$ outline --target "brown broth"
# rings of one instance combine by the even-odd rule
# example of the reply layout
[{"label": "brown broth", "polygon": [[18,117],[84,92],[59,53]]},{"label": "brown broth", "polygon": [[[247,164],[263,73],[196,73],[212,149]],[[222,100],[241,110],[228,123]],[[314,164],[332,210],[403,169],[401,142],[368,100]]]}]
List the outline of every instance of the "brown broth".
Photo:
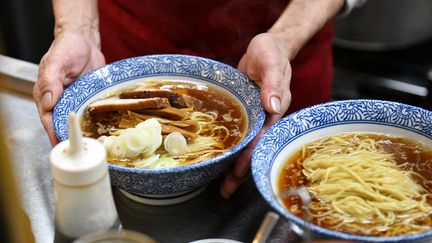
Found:
[{"label": "brown broth", "polygon": [[[226,148],[231,148],[237,145],[244,136],[246,129],[247,117],[243,108],[238,103],[232,95],[227,92],[215,87],[207,86],[208,90],[202,90],[191,88],[190,84],[185,86],[172,88],[171,90],[182,94],[186,94],[203,101],[203,106],[201,111],[205,112],[214,111],[218,114],[215,124],[227,127],[230,132],[230,135],[224,143]],[[228,115],[229,119],[227,120],[223,118],[224,115]]]},{"label": "brown broth", "polygon": [[[415,181],[429,191],[432,191],[432,150],[423,145],[411,140],[405,138],[397,137],[376,133],[356,134],[365,138],[371,138],[378,142],[384,149],[387,152],[395,155],[397,164],[402,165],[402,169],[415,171],[425,178],[413,178]],[[278,182],[278,191],[283,191],[293,187],[302,186],[309,186],[310,183],[302,172],[303,167],[302,164],[303,161],[301,148],[284,162],[283,168],[279,175]],[[291,196],[282,199],[283,204],[290,212],[299,217],[304,218],[303,212],[304,212],[301,200],[296,196]],[[316,218],[312,218],[312,223],[323,227],[330,228],[326,221],[318,222]],[[432,219],[430,215],[425,215],[425,224],[432,225]],[[350,230],[339,226],[338,231],[356,234],[359,232],[351,232]],[[389,232],[377,232],[376,235],[385,235]],[[432,204],[432,198],[428,198],[429,204]],[[318,199],[313,197],[312,200],[318,203]]]},{"label": "brown broth", "polygon": [[[160,81],[155,82],[151,81],[151,86],[146,85],[145,87],[151,89],[167,89],[179,93],[188,95],[203,101],[203,108],[199,111],[206,112],[213,111],[218,115],[215,123],[226,127],[230,132],[230,136],[224,141],[225,149],[230,149],[239,143],[245,135],[248,121],[245,110],[238,100],[231,94],[221,88],[211,85],[204,85],[201,83],[178,81]],[[117,112],[109,112],[90,116],[90,114],[86,111],[82,124],[83,133],[87,136],[96,138],[102,135],[97,132],[98,128],[97,123],[101,123],[105,126],[117,127],[121,117],[121,114]],[[138,85],[133,85],[133,86],[119,90],[117,93],[105,96],[108,98],[117,95],[122,92],[135,89]]]}]

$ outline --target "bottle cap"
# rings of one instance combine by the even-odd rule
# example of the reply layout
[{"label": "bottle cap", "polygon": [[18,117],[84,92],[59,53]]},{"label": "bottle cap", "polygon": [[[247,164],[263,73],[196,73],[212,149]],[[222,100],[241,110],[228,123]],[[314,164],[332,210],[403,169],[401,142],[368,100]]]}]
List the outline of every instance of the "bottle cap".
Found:
[{"label": "bottle cap", "polygon": [[96,182],[108,172],[108,167],[106,159],[106,149],[101,143],[94,139],[90,138],[83,138],[78,121],[74,113],[71,113],[69,117],[69,139],[58,144],[52,149],[50,157],[52,174],[55,181],[66,186],[84,186]]}]

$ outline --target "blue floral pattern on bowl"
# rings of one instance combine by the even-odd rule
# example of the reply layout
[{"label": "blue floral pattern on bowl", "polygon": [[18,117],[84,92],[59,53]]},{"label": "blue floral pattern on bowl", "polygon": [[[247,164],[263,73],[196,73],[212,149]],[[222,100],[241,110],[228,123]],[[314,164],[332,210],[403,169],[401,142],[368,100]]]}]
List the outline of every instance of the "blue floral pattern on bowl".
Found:
[{"label": "blue floral pattern on bowl", "polygon": [[[326,103],[303,109],[284,118],[271,127],[260,139],[254,150],[252,158],[252,172],[255,183],[258,189],[264,198],[271,206],[288,220],[296,224],[301,227],[304,225],[304,221],[288,212],[280,203],[272,187],[272,171],[279,154],[297,139],[300,139],[308,134],[332,127],[337,134],[339,127],[344,125],[361,126],[376,125],[389,127],[389,129],[400,129],[405,130],[423,137],[429,141],[432,139],[432,111],[427,110],[413,106],[395,102],[375,100],[346,100]],[[353,235],[332,231],[312,224],[312,231],[318,238],[333,238],[349,240],[356,240],[368,242],[432,242],[432,232],[428,232],[412,235],[389,237],[373,237]]]},{"label": "blue floral pattern on bowl", "polygon": [[248,127],[245,138],[235,147],[223,154],[208,160],[195,164],[172,168],[162,169],[144,169],[124,167],[110,164],[109,167],[112,184],[128,192],[143,195],[154,195],[158,197],[166,195],[176,195],[191,191],[210,182],[228,168],[239,154],[255,136],[261,128],[265,119],[265,114],[260,101],[259,89],[248,77],[233,67],[210,59],[185,55],[150,55],[125,59],[102,67],[79,78],[66,89],[58,101],[53,112],[53,123],[56,134],[60,141],[66,140],[68,135],[68,113],[77,112],[90,100],[103,94],[105,90],[139,79],[151,77],[155,79],[159,76],[172,76],[180,78],[191,78],[204,81],[222,87],[237,97],[242,103],[246,110],[248,118]]}]

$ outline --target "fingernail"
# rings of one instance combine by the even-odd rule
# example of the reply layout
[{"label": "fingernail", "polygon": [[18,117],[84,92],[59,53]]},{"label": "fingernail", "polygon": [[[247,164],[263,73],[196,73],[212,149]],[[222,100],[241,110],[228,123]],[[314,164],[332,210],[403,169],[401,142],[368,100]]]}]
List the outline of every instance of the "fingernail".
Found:
[{"label": "fingernail", "polygon": [[281,112],[281,103],[280,99],[274,96],[270,98],[270,104],[271,108],[274,112],[279,113]]},{"label": "fingernail", "polygon": [[42,109],[46,111],[47,110],[51,109],[52,105],[52,92],[47,92],[43,94],[41,101],[41,105]]}]

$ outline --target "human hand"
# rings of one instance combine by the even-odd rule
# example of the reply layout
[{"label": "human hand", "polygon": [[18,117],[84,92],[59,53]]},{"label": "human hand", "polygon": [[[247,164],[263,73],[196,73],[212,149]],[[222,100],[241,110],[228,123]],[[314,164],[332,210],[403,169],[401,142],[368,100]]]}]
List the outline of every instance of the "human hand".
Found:
[{"label": "human hand", "polygon": [[279,120],[280,120],[289,107],[291,100],[290,84],[292,72],[290,62],[291,53],[287,49],[282,37],[275,33],[264,33],[256,36],[252,39],[246,52],[239,62],[238,69],[248,75],[260,88],[260,92],[261,102],[267,114],[266,120],[262,128],[255,138],[245,149],[235,162],[233,170],[226,177],[221,187],[220,192],[223,198],[229,198],[239,185],[247,173],[250,168],[252,151],[260,137],[267,129]]},{"label": "human hand", "polygon": [[54,132],[52,121],[52,111],[58,99],[66,87],[71,84],[74,80],[87,72],[105,64],[105,59],[99,48],[99,40],[91,39],[80,33],[71,31],[58,34],[47,53],[43,57],[39,65],[38,79],[33,90],[33,97],[36,103],[41,121],[53,146],[59,142]]}]

